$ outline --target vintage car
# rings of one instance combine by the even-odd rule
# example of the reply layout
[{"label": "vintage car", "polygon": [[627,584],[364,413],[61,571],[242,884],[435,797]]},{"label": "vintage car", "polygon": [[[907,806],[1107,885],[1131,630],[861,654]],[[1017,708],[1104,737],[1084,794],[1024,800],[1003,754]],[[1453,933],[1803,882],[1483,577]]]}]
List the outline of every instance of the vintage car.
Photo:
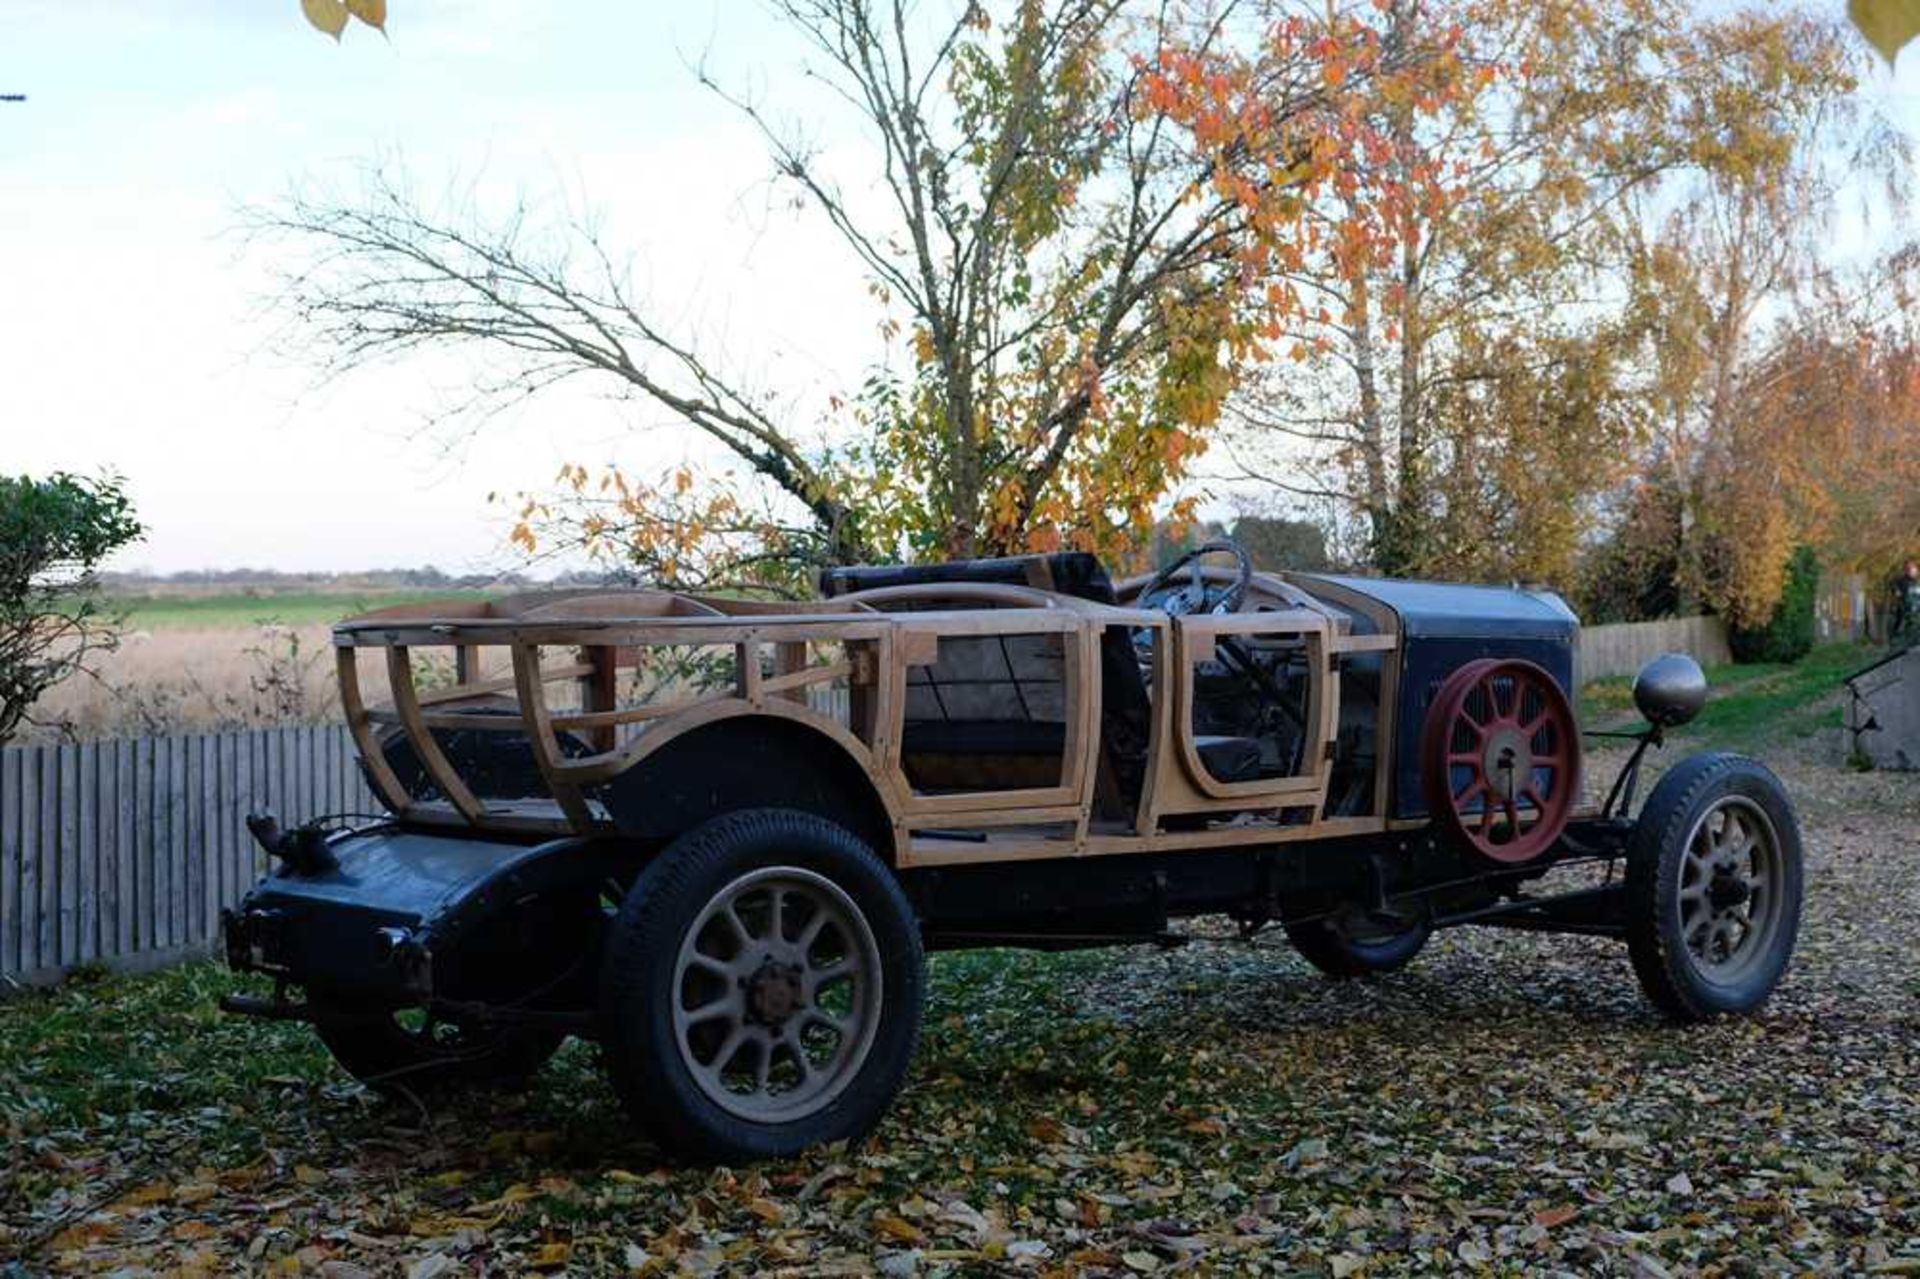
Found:
[{"label": "vintage car", "polygon": [[[1334,977],[1379,973],[1407,963],[1436,928],[1473,924],[1621,938],[1651,1002],[1680,1021],[1755,1009],[1780,980],[1794,942],[1802,891],[1801,846],[1792,807],[1770,771],[1733,754],[1696,755],[1667,770],[1633,816],[1641,759],[1706,699],[1700,668],[1682,656],[1656,660],[1635,684],[1646,727],[1600,803],[1583,799],[1581,738],[1570,705],[1577,620],[1548,592],[1255,570],[1237,546],[1218,541],[1119,587],[1084,553],[828,571],[819,601],[791,604],[638,590],[521,595],[485,603],[406,605],[353,618],[334,629],[342,700],[369,784],[390,813],[380,820],[254,825],[278,865],[225,920],[230,965],[274,977],[274,996],[230,996],[231,1011],[310,1021],[343,1067],[370,1085],[401,1093],[524,1080],[571,1034],[597,1040],[624,1105],[663,1145],[691,1159],[753,1159],[865,1132],[900,1086],[919,1035],[926,949],[1178,943],[1174,920],[1224,914],[1248,937],[1277,924],[1307,961]],[[362,666],[383,667],[391,703],[366,705]]]}]

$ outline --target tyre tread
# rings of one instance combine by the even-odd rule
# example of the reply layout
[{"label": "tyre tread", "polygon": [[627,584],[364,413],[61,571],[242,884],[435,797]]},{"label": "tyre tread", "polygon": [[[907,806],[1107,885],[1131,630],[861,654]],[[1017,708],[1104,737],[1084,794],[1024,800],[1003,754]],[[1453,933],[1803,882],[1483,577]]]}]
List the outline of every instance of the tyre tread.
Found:
[{"label": "tyre tread", "polygon": [[[678,1155],[702,1162],[787,1155],[816,1142],[857,1135],[877,1120],[900,1085],[918,1043],[925,962],[913,910],[891,869],[861,840],[841,826],[813,814],[787,809],[750,809],[722,815],[680,836],[644,869],[629,892],[609,933],[601,980],[602,1035],[609,1075],[628,1113],[661,1144]],[[744,845],[808,838],[834,850],[828,857],[850,859],[841,873],[863,876],[900,923],[897,948],[881,947],[888,1005],[907,1018],[904,1038],[884,1047],[885,1022],[862,1078],[828,1109],[776,1128],[737,1120],[712,1121],[680,1102],[676,1081],[633,1031],[664,972],[669,986],[680,934],[678,914],[732,875],[727,865]]]},{"label": "tyre tread", "polygon": [[[1800,838],[1794,815],[1776,775],[1757,761],[1735,752],[1714,752],[1687,757],[1660,779],[1642,809],[1631,836],[1626,881],[1626,927],[1630,961],[1644,993],[1663,1014],[1679,1022],[1700,1022],[1733,1010],[1714,1005],[1691,981],[1691,962],[1675,945],[1676,940],[1662,924],[1676,908],[1678,877],[1672,860],[1698,815],[1696,811],[1708,794],[1734,775],[1745,774],[1760,782],[1777,802],[1774,818],[1781,856],[1799,862]],[[1764,1003],[1771,986],[1751,1007]],[[1799,905],[1792,906],[1796,925]]]}]

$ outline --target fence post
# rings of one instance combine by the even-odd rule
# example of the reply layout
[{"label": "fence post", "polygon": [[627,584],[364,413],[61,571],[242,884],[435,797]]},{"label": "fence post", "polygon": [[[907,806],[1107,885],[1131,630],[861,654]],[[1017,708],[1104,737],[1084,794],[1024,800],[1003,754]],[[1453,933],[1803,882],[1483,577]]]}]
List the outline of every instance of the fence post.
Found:
[{"label": "fence post", "polygon": [[22,780],[26,749],[0,750],[0,972],[11,973],[22,971],[20,929],[27,914],[21,893],[23,826],[27,806]]}]

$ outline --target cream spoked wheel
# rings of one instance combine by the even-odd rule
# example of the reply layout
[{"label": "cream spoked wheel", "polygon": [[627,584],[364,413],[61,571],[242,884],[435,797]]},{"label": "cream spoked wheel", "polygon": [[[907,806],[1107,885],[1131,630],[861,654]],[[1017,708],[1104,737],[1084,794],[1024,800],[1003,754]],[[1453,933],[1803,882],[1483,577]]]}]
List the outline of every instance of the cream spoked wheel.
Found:
[{"label": "cream spoked wheel", "polygon": [[1765,958],[1784,913],[1783,872],[1774,825],[1757,803],[1734,795],[1711,805],[1693,826],[1678,864],[1680,925],[1688,952],[1704,974],[1718,981],[1736,981],[1744,970]]},{"label": "cream spoked wheel", "polygon": [[732,1163],[790,1155],[810,1145],[861,1136],[875,1125],[902,1084],[918,1038],[925,983],[924,955],[915,910],[891,868],[851,831],[817,814],[771,807],[724,814],[678,837],[639,873],[609,925],[600,981],[600,1031],[609,1076],[628,1111],[664,1146],[681,1157]]},{"label": "cream spoked wheel", "polygon": [[1669,1016],[1686,1021],[1756,1009],[1768,999],[1785,971],[1796,939],[1805,878],[1800,834],[1788,799],[1776,776],[1756,762],[1734,754],[1705,754],[1688,758],[1661,777],[1634,824],[1629,842],[1624,904],[1626,938],[1634,970],[1651,1001]]},{"label": "cream spoked wheel", "polygon": [[728,1112],[753,1121],[779,1123],[803,1118],[832,1103],[858,1074],[870,1051],[883,1011],[884,992],[879,951],[873,930],[853,899],[830,879],[800,867],[775,866],[749,872],[723,887],[686,931],[675,965],[673,1018],[677,1045],[687,1071],[707,1097]]}]

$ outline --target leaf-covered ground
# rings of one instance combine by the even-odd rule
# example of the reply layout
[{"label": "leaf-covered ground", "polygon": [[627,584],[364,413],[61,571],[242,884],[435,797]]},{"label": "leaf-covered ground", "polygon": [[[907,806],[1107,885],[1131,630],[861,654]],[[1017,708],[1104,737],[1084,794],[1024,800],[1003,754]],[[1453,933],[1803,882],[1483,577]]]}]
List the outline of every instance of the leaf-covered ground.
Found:
[{"label": "leaf-covered ground", "polygon": [[1605,942],[1464,930],[1444,935],[1403,975],[1342,985],[1320,979],[1277,938],[1199,940],[1181,950],[939,957],[924,1042],[907,1092],[871,1141],[754,1169],[681,1170],[628,1132],[586,1046],[570,1046],[524,1099],[481,1099],[429,1114],[377,1101],[335,1072],[303,1028],[229,1020],[212,1003],[232,980],[211,966],[88,984],[0,1005],[0,1117],[8,1137],[0,1190],[0,1275],[65,1271],[450,1275],[523,1272],[1048,1273],[1378,1273],[1437,1270],[1616,1273],[1920,1272],[1920,781],[1804,763],[1783,769],[1808,824],[1811,876],[1802,946],[1788,982],[1763,1017],[1685,1030],[1660,1024],[1639,997],[1621,949]]}]

